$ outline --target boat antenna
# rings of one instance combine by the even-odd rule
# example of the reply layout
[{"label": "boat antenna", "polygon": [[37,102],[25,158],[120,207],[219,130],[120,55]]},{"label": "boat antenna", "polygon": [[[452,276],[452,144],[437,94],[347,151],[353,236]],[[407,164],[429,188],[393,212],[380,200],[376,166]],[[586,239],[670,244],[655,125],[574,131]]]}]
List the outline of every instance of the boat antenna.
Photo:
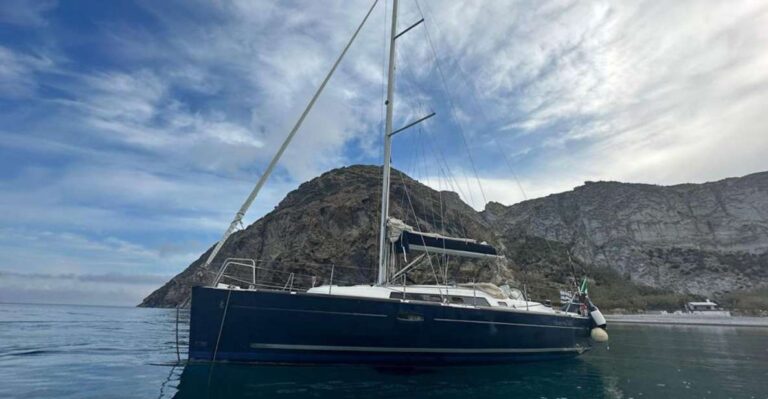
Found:
[{"label": "boat antenna", "polygon": [[230,236],[242,222],[244,216],[271,174],[281,157],[292,140],[337,68],[359,33],[378,2],[378,0],[375,0],[360,24],[329,71],[295,124],[259,179],[257,183],[241,207],[235,215],[230,225],[211,252],[202,268],[208,268],[224,244]]}]

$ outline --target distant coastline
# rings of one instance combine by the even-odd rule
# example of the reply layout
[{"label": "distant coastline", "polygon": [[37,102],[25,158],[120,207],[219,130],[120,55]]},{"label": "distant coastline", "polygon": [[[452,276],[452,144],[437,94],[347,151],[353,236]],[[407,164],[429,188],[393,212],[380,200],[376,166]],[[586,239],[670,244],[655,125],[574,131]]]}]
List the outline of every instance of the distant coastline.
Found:
[{"label": "distant coastline", "polygon": [[759,327],[768,328],[768,317],[749,317],[745,316],[723,317],[718,317],[678,314],[615,314],[611,315],[605,315],[606,319],[609,323],[622,324],[649,324],[672,325],[707,326],[724,326],[747,327]]}]

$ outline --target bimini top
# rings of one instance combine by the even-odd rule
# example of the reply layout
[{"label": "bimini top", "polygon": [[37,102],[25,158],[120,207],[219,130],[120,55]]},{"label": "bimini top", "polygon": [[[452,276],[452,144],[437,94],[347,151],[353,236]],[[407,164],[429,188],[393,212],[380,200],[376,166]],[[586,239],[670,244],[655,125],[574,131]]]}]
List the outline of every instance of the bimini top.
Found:
[{"label": "bimini top", "polygon": [[397,219],[393,218],[389,218],[388,223],[389,240],[394,243],[395,251],[399,253],[407,253],[411,251],[418,251],[436,254],[443,254],[467,257],[484,258],[488,257],[499,258],[504,257],[499,255],[497,250],[492,246],[485,242],[479,242],[473,239],[449,237],[438,234],[422,232],[417,231],[412,227]]}]

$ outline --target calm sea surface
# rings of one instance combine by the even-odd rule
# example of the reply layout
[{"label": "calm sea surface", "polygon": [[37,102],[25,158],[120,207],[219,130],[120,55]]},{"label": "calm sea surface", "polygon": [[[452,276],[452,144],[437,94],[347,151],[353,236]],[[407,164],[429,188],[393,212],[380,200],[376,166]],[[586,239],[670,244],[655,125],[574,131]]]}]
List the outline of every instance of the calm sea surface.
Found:
[{"label": "calm sea surface", "polygon": [[[756,328],[610,325],[611,343],[609,349],[595,350],[577,359],[567,361],[498,366],[450,368],[427,370],[381,370],[365,367],[283,367],[215,365],[180,366],[176,364],[175,311],[169,310],[81,306],[0,304],[0,398],[263,398],[325,397],[333,398],[626,398],[768,398],[768,329]],[[183,340],[188,326],[182,323],[181,331]]]}]

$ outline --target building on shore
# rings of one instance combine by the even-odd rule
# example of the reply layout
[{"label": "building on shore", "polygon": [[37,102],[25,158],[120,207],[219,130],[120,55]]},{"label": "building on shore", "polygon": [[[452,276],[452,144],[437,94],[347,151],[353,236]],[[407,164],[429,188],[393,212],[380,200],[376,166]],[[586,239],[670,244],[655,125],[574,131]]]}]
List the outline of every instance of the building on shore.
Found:
[{"label": "building on shore", "polygon": [[730,312],[726,310],[721,309],[718,304],[706,298],[706,301],[702,302],[690,302],[686,303],[685,308],[686,313],[691,314],[706,316],[713,316],[726,317],[731,316]]}]

